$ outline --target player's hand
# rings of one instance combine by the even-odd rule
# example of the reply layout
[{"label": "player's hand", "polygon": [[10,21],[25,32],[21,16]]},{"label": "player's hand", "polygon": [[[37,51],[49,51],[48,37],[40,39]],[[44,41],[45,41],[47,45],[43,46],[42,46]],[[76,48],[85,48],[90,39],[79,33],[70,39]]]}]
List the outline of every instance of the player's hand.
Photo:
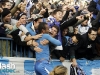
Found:
[{"label": "player's hand", "polygon": [[49,41],[45,39],[41,41],[40,40],[41,45],[46,45],[50,42]]},{"label": "player's hand", "polygon": [[31,37],[34,37],[32,38],[36,40],[37,39],[41,38],[43,34],[39,34]]}]

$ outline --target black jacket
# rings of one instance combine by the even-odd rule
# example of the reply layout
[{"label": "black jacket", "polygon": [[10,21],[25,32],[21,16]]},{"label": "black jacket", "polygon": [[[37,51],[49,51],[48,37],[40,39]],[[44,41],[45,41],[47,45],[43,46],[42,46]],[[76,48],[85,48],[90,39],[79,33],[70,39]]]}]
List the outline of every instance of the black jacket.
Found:
[{"label": "black jacket", "polygon": [[61,27],[61,31],[62,31],[68,27],[71,26],[73,26],[79,21],[75,18],[80,15],[81,11],[77,11],[73,17],[73,18],[67,21],[68,15],[69,15],[69,11],[66,11],[66,13],[63,18],[61,22],[60,29]]},{"label": "black jacket", "polygon": [[25,41],[21,41],[20,36],[18,35],[20,30],[18,29],[14,31],[10,34],[11,36],[12,34],[13,40],[17,45],[26,46],[27,46],[27,42]]},{"label": "black jacket", "polygon": [[4,27],[4,23],[2,22],[0,22],[0,37],[6,37],[6,30],[5,32],[6,28]]},{"label": "black jacket", "polygon": [[87,33],[83,35],[82,36],[82,40],[80,41],[79,42],[76,46],[71,46],[70,49],[70,58],[74,58],[74,57],[78,58],[82,58],[83,57],[89,59],[93,58],[97,53],[96,50],[96,42],[99,40],[97,39],[94,41],[90,40]]}]

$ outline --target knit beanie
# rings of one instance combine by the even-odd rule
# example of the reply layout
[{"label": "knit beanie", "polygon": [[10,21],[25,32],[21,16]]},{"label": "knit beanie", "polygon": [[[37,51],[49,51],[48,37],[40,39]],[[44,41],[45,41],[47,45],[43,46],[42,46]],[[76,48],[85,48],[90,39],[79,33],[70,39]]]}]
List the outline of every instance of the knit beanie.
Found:
[{"label": "knit beanie", "polygon": [[3,18],[9,14],[11,13],[9,9],[5,8],[4,7],[2,14],[1,12],[2,18]]},{"label": "knit beanie", "polygon": [[19,20],[23,15],[27,15],[26,14],[21,12],[21,13],[18,14],[16,19]]}]

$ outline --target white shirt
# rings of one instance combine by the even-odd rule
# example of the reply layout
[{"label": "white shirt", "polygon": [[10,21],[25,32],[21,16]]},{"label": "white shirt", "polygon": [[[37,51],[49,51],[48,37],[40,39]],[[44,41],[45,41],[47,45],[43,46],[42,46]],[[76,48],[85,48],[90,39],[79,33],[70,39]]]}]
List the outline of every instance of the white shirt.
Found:
[{"label": "white shirt", "polygon": [[92,27],[88,25],[86,26],[78,25],[78,33],[81,35],[86,34],[84,33],[88,32],[89,28],[90,28]]}]

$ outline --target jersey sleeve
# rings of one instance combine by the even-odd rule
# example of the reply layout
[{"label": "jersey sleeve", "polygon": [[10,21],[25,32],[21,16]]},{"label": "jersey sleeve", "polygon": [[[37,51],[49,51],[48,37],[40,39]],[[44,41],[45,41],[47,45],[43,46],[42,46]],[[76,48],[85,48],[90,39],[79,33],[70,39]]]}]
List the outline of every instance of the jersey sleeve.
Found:
[{"label": "jersey sleeve", "polygon": [[47,40],[56,45],[59,46],[61,45],[61,42],[58,40],[52,37],[48,34],[45,35],[45,36]]}]

